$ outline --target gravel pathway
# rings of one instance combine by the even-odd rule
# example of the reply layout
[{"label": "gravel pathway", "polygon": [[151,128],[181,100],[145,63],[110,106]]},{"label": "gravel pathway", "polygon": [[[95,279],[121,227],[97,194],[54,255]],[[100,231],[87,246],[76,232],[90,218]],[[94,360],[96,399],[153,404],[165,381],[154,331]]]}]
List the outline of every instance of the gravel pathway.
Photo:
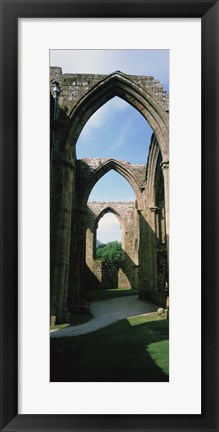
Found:
[{"label": "gravel pathway", "polygon": [[111,299],[108,300],[91,302],[90,305],[90,310],[94,318],[88,322],[75,326],[51,331],[50,336],[52,338],[64,337],[77,336],[92,332],[104,327],[108,326],[113,323],[122,319],[137,315],[153,312],[157,310],[157,306],[151,302],[139,300],[137,295],[135,296],[130,296]]}]

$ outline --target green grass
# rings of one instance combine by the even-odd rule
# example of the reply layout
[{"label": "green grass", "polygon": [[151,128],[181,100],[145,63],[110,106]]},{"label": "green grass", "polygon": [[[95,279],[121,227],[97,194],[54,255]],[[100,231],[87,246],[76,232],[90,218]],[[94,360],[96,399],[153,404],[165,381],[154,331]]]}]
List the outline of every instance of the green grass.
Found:
[{"label": "green grass", "polygon": [[88,302],[89,301],[106,300],[108,299],[126,296],[134,295],[138,295],[139,291],[135,289],[123,289],[119,288],[117,289],[93,289],[87,290],[87,294],[86,292]]},{"label": "green grass", "polygon": [[120,321],[107,327],[83,336],[51,339],[51,381],[70,382],[161,382],[168,381],[168,321],[160,317],[155,312],[147,315],[141,315]]},{"label": "green grass", "polygon": [[165,374],[169,374],[169,354],[168,356],[169,348],[169,344],[167,340],[163,340],[163,341],[152,343],[147,347],[148,352],[157,365],[158,366],[162,369]]},{"label": "green grass", "polygon": [[70,323],[60,324],[54,325],[50,325],[50,330],[60,329],[65,328],[71,326],[75,326],[87,322],[94,318],[93,317],[91,314],[72,314],[70,318]]},{"label": "green grass", "polygon": [[72,314],[70,318],[70,325],[73,326],[74,326],[85,323],[93,319],[93,315],[91,314]]},{"label": "green grass", "polygon": [[50,325],[50,330],[60,329],[68,327],[70,324],[68,323],[62,323],[64,324]]}]

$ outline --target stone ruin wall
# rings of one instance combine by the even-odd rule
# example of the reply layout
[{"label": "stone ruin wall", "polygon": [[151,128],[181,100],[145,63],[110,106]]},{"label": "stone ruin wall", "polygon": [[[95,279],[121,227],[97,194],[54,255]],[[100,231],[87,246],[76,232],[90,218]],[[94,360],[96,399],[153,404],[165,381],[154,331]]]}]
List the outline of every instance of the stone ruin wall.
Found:
[{"label": "stone ruin wall", "polygon": [[[89,270],[86,282],[87,287],[92,287],[95,283],[102,288],[113,288],[111,281],[107,284],[107,280],[104,276],[104,266],[107,266],[100,260],[95,258],[96,230],[98,226],[98,222],[101,215],[111,212],[117,215],[121,226],[121,234],[123,253],[123,259],[118,263],[110,263],[112,275],[115,271],[115,265],[117,269],[117,284],[114,288],[138,288],[138,279],[137,275],[138,267],[139,228],[138,213],[134,202],[88,202],[87,220],[86,241],[86,263]],[[90,273],[95,276],[95,278],[89,277]]]},{"label": "stone ruin wall", "polygon": [[79,207],[86,206],[86,200],[89,196],[86,196],[86,190],[91,191],[95,183],[99,178],[95,175],[99,172],[101,172],[100,178],[106,173],[112,169],[113,169],[122,175],[125,173],[124,177],[129,183],[135,193],[136,197],[136,206],[140,206],[145,205],[146,195],[145,197],[146,189],[146,181],[145,177],[146,171],[146,166],[142,164],[130,164],[129,162],[122,160],[117,160],[109,158],[84,158],[76,161],[76,200]]},{"label": "stone ruin wall", "polygon": [[[164,91],[160,82],[151,77],[126,75],[120,72],[109,75],[81,74],[62,74],[61,68],[53,66],[50,70],[51,90],[51,114],[53,110],[54,102],[52,97],[53,79],[57,80],[60,85],[60,91],[55,129],[55,144],[53,158],[51,182],[51,271],[51,315],[56,316],[58,322],[65,320],[68,315],[68,296],[72,302],[83,301],[84,297],[83,282],[84,273],[83,266],[84,228],[86,224],[87,210],[85,205],[82,170],[80,171],[79,166],[85,163],[76,160],[76,147],[77,139],[80,128],[93,112],[93,109],[98,109],[105,100],[100,99],[100,105],[97,106],[98,92],[101,92],[102,81],[111,76],[113,77],[107,88],[109,99],[116,95],[123,98],[141,112],[144,117],[146,112],[150,115],[151,125],[158,140],[165,166],[165,193],[168,197],[168,96]],[[122,161],[126,172],[130,174],[130,178],[134,178],[136,189],[139,190],[138,205],[134,213],[138,214],[140,229],[139,270],[142,295],[149,292],[154,293],[157,289],[156,240],[155,233],[154,212],[150,202],[150,189],[146,183],[145,174],[145,166],[132,166],[126,162]],[[93,107],[89,103],[81,110],[77,108],[81,101],[94,87],[97,91]],[[86,187],[89,187],[89,183],[96,170],[95,165],[97,161],[85,162],[87,173]],[[158,108],[152,110],[155,114],[151,115],[151,105],[148,101],[145,110],[140,103],[141,93],[144,99],[144,90],[155,103]],[[165,207],[166,225],[168,229],[168,207]],[[131,82],[135,87],[131,88]],[[136,87],[140,93],[137,94]],[[71,136],[68,134],[71,129]]]},{"label": "stone ruin wall", "polygon": [[[59,104],[60,108],[65,108],[67,117],[76,103],[93,87],[109,75],[93,74],[73,74],[67,73],[63,74],[61,67],[50,67],[50,81],[56,80],[60,83],[61,93],[59,99]],[[164,112],[168,111],[169,108],[168,101],[169,103],[168,96],[165,92],[161,83],[157,80],[150,76],[125,75],[138,85],[145,89],[149,94],[153,95],[153,97]],[[51,84],[51,91],[52,89],[52,82]]]},{"label": "stone ruin wall", "polygon": [[[96,170],[102,166],[105,165],[113,159],[109,158],[84,158],[82,159],[78,159],[76,163],[77,165],[77,187],[82,189],[89,183],[93,176]],[[145,187],[145,180],[146,166],[143,164],[132,164],[127,161],[123,160],[114,160],[117,162],[127,171],[125,172],[130,172],[130,173],[136,181],[136,183],[140,189]]]}]

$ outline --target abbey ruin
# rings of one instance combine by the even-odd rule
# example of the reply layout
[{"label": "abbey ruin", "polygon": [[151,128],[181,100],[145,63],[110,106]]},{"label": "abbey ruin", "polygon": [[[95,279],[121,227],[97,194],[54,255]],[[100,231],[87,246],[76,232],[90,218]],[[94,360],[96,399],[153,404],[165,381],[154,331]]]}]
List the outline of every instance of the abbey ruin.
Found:
[{"label": "abbey ruin", "polygon": [[[161,84],[152,77],[142,76],[130,76],[118,71],[109,75],[63,74],[60,67],[50,67],[51,91],[51,137],[52,143],[51,176],[51,270],[50,275],[51,295],[51,321],[57,323],[68,322],[70,312],[86,311],[88,307],[86,293],[91,287],[107,288],[114,284],[121,288],[137,288],[141,299],[151,299],[161,306],[166,306],[168,282],[169,214],[168,192],[169,148],[168,127],[169,123],[168,108],[168,97]],[[82,129],[93,113],[114,96],[120,97],[138,110],[153,129],[147,164],[131,164],[123,160],[96,158],[76,159],[76,143]],[[114,213],[119,220],[122,228],[122,242],[123,258],[117,267],[109,269],[106,263],[97,260],[95,255],[96,235],[99,220],[108,212]],[[115,170],[128,181],[135,193],[135,202],[88,202],[89,195],[97,181],[110,170]],[[59,83],[60,94],[57,99],[56,118],[53,123],[54,101],[52,92],[55,81]],[[110,282],[109,274],[115,278]]]}]

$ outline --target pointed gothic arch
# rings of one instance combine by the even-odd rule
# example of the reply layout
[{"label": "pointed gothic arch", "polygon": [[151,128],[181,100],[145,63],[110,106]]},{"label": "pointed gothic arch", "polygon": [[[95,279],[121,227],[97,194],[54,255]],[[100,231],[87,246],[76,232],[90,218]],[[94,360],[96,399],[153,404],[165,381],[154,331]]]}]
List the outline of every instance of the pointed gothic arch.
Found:
[{"label": "pointed gothic arch", "polygon": [[128,289],[135,286],[137,289],[138,283],[138,275],[136,271],[138,264],[138,256],[134,250],[134,248],[139,231],[139,220],[137,210],[133,201],[125,202],[95,202],[88,202],[86,220],[86,248],[85,261],[86,263],[84,285],[88,287],[98,286],[104,288],[103,279],[106,281],[104,275],[104,262],[102,266],[102,260],[96,256],[97,230],[99,221],[108,213],[114,214],[120,223],[121,232],[122,254],[122,259],[113,261],[109,260],[109,264],[112,268],[114,276],[116,273],[118,277],[117,283],[119,284],[117,287]]},{"label": "pointed gothic arch", "polygon": [[[136,230],[129,242],[133,245],[128,267],[136,266],[136,257],[132,250],[139,252],[139,285],[141,289],[141,297],[149,295],[164,305],[165,293],[158,294],[157,289],[157,279],[159,275],[157,269],[156,234],[156,208],[150,208],[152,202],[156,203],[156,191],[154,187],[156,180],[155,170],[161,154],[165,205],[166,233],[166,242],[168,251],[168,163],[168,98],[159,82],[150,77],[138,76],[129,76],[118,71],[109,75],[65,74],[55,68],[52,74],[55,79],[60,79],[59,117],[56,126],[56,147],[53,160],[53,174],[51,179],[51,315],[59,322],[66,322],[70,310],[76,310],[82,303],[86,306],[86,290],[83,281],[85,257],[85,232],[87,213],[87,200],[90,192],[97,181],[112,168],[127,180],[135,192],[139,206],[134,203],[127,234]],[[80,162],[76,160],[75,147],[79,134],[90,116],[114,96],[118,96],[130,104],[139,111],[148,122],[154,131],[154,145],[149,156],[146,181],[146,166],[129,165],[112,159],[107,161],[95,160],[78,176]]]},{"label": "pointed gothic arch", "polygon": [[121,227],[124,227],[124,221],[121,216],[119,212],[114,208],[111,206],[106,206],[98,215],[95,221],[94,222],[94,228],[97,228],[97,226],[101,218],[105,216],[106,214],[111,213],[115,215],[118,219],[121,225]]},{"label": "pointed gothic arch", "polygon": [[111,170],[115,171],[128,181],[135,194],[138,203],[140,203],[141,195],[140,186],[137,179],[134,176],[130,170],[128,170],[127,166],[121,162],[117,160],[113,159],[108,159],[108,160],[101,164],[94,172],[87,185],[85,186],[83,199],[83,203],[85,206],[87,202],[90,194],[92,190],[95,185],[105,174]]},{"label": "pointed gothic arch", "polygon": [[[125,222],[122,218],[119,212],[114,207],[110,206],[106,206],[98,215],[94,221],[93,232],[95,233],[94,236],[94,242],[96,242],[96,237],[97,233],[98,225],[100,221],[105,215],[110,213],[114,215],[118,220],[120,224],[121,228],[121,239],[122,247],[125,248],[125,234],[124,236],[125,230]],[[95,246],[95,244],[93,244],[93,249]],[[93,253],[94,258],[95,257],[95,253]]]},{"label": "pointed gothic arch", "polygon": [[120,97],[139,111],[152,128],[157,138],[160,148],[162,154],[163,160],[168,160],[168,112],[165,112],[156,99],[154,95],[137,83],[127,75],[119,71],[117,71],[107,76],[93,86],[81,97],[72,110],[69,117],[70,123],[67,135],[64,142],[65,152],[69,160],[71,160],[72,154],[72,149],[75,145],[82,129],[90,117],[103,105],[111,99],[116,96]]}]

